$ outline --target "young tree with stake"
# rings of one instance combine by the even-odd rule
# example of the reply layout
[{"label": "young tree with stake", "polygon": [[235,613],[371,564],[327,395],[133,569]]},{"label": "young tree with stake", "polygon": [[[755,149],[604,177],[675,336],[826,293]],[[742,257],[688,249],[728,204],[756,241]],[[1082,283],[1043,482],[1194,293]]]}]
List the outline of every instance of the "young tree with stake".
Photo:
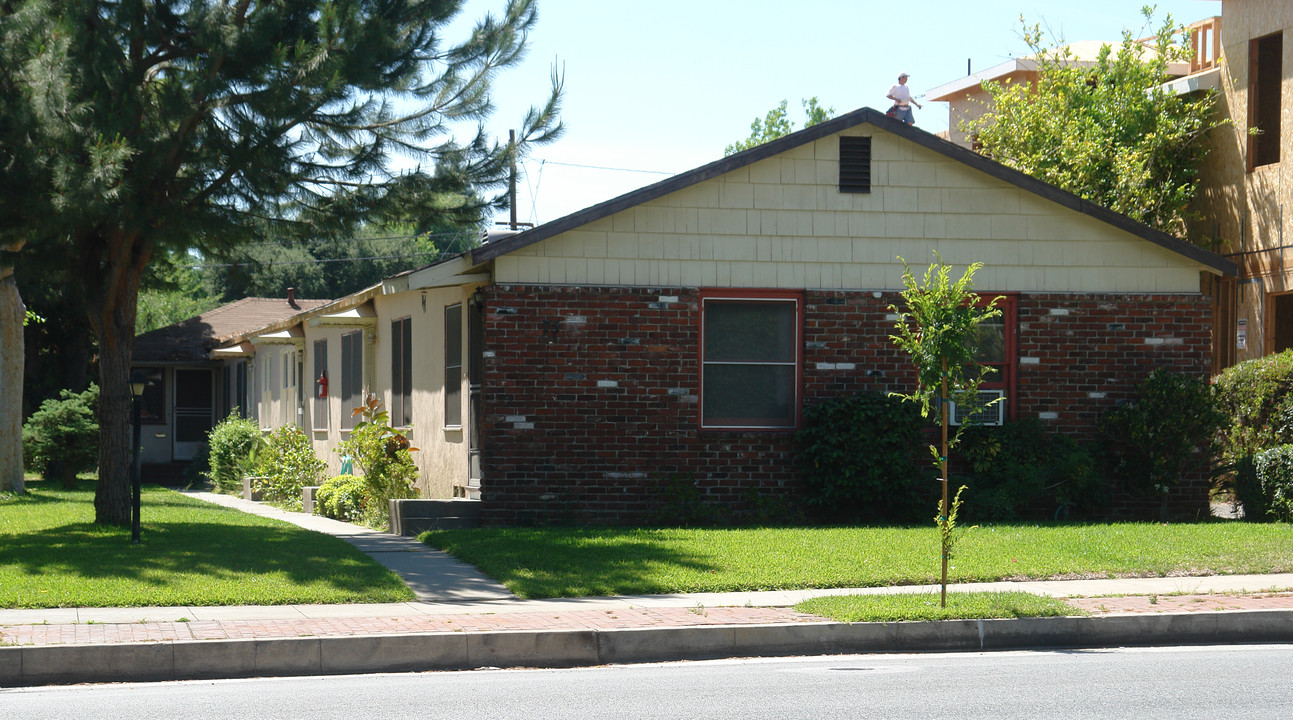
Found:
[{"label": "young tree with stake", "polygon": [[983,267],[982,263],[972,263],[959,280],[951,281],[951,266],[943,263],[940,255],[935,252],[935,259],[919,282],[903,257],[903,307],[889,306],[897,316],[892,341],[911,357],[917,371],[917,384],[912,393],[890,393],[919,405],[922,416],[928,418],[936,401],[941,432],[941,447],[929,446],[943,486],[938,518],[941,537],[941,605],[946,607],[948,565],[956,540],[956,518],[962,486],[950,504],[948,490],[949,452],[958,442],[965,423],[950,432],[949,403],[954,402],[970,420],[993,403],[983,403],[977,390],[991,369],[977,364],[976,357],[980,323],[1002,314],[996,306],[997,298],[985,303],[972,290],[974,273]]}]

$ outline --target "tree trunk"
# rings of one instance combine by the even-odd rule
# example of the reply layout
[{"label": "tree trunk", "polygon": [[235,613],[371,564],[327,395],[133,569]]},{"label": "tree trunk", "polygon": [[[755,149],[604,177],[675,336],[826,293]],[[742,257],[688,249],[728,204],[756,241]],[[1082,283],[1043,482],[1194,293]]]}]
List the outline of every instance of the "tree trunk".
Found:
[{"label": "tree trunk", "polygon": [[22,416],[23,372],[25,356],[23,332],[25,309],[18,291],[12,268],[0,268],[0,491],[21,493],[25,491],[21,432]]},{"label": "tree trunk", "polygon": [[98,481],[95,498],[95,523],[127,526],[131,520],[130,472],[131,466],[131,396],[129,387],[130,359],[133,343],[133,336],[122,337],[115,329],[99,335],[100,346],[99,453]]},{"label": "tree trunk", "polygon": [[131,394],[129,384],[140,279],[149,254],[136,234],[117,231],[95,241],[106,244],[105,265],[100,277],[84,279],[89,320],[98,339],[99,359],[99,475],[95,498],[95,523],[128,526],[131,521],[131,463],[133,449],[131,445]]}]

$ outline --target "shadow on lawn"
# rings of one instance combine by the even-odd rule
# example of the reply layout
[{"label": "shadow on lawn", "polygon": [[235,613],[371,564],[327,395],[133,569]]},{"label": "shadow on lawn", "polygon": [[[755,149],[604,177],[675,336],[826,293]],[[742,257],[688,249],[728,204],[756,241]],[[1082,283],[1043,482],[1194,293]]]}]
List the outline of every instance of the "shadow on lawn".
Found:
[{"label": "shadow on lawn", "polygon": [[679,588],[669,583],[650,579],[660,575],[662,569],[682,570],[687,573],[717,572],[720,568],[698,556],[679,551],[653,539],[649,530],[627,530],[620,532],[602,528],[588,531],[525,529],[494,531],[486,537],[472,531],[434,531],[423,535],[420,540],[475,566],[519,596],[529,598],[572,597],[593,597],[617,594],[625,587],[635,588],[635,594],[657,594],[679,592]]},{"label": "shadow on lawn", "polygon": [[231,580],[241,577],[254,582],[256,575],[279,575],[299,584],[323,583],[341,591],[360,593],[399,582],[386,578],[386,571],[343,541],[290,528],[227,525],[215,523],[144,523],[141,545],[131,545],[129,528],[80,523],[45,529],[35,533],[5,536],[0,546],[0,566],[14,566],[31,575],[72,575],[87,579],[130,580],[161,588],[194,583],[194,576],[211,580]]}]

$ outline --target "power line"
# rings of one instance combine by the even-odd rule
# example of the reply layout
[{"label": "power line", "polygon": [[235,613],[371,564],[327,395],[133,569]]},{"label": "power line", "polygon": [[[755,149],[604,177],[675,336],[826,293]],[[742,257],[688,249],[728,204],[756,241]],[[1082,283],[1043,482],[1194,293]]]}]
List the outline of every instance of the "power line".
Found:
[{"label": "power line", "polygon": [[612,167],[570,163],[566,163],[549,160],[543,160],[540,162],[562,166],[608,171],[627,172],[664,175],[674,175],[674,172]]},{"label": "power line", "polygon": [[350,258],[323,258],[306,260],[286,261],[275,261],[265,262],[255,261],[228,263],[192,265],[187,267],[195,270],[225,268],[240,266],[248,266],[263,267],[346,262],[353,262],[398,259],[408,259],[427,256],[437,258],[444,254],[428,252],[405,255],[374,256]]}]

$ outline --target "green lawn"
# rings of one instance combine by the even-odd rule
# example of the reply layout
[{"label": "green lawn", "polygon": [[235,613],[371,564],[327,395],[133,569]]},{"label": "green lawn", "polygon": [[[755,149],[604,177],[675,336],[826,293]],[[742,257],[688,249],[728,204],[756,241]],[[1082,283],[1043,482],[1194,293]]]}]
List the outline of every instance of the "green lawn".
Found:
[{"label": "green lawn", "polygon": [[[919,528],[664,529],[499,529],[436,531],[423,534],[420,539],[476,566],[524,598],[899,585],[938,582],[938,531],[932,526]],[[1037,578],[1293,572],[1293,525],[1209,522],[1194,524],[1135,523],[1043,526],[1031,525],[984,526],[971,531],[959,544],[949,577],[956,582]]]},{"label": "green lawn", "polygon": [[939,593],[905,593],[886,595],[831,596],[811,599],[797,604],[795,610],[845,622],[879,622],[1040,617],[1058,617],[1086,614],[1058,599],[1021,592],[994,592],[972,593],[948,592],[946,608],[942,606]]},{"label": "green lawn", "polygon": [[308,531],[281,521],[250,515],[193,499],[169,490],[145,485],[142,497],[142,544],[131,545],[130,529],[94,525],[93,485],[85,481],[75,491],[60,490],[56,483],[27,481],[27,494],[0,499],[0,607],[146,606],[338,603],[408,601],[415,596],[398,577],[340,539]]}]

